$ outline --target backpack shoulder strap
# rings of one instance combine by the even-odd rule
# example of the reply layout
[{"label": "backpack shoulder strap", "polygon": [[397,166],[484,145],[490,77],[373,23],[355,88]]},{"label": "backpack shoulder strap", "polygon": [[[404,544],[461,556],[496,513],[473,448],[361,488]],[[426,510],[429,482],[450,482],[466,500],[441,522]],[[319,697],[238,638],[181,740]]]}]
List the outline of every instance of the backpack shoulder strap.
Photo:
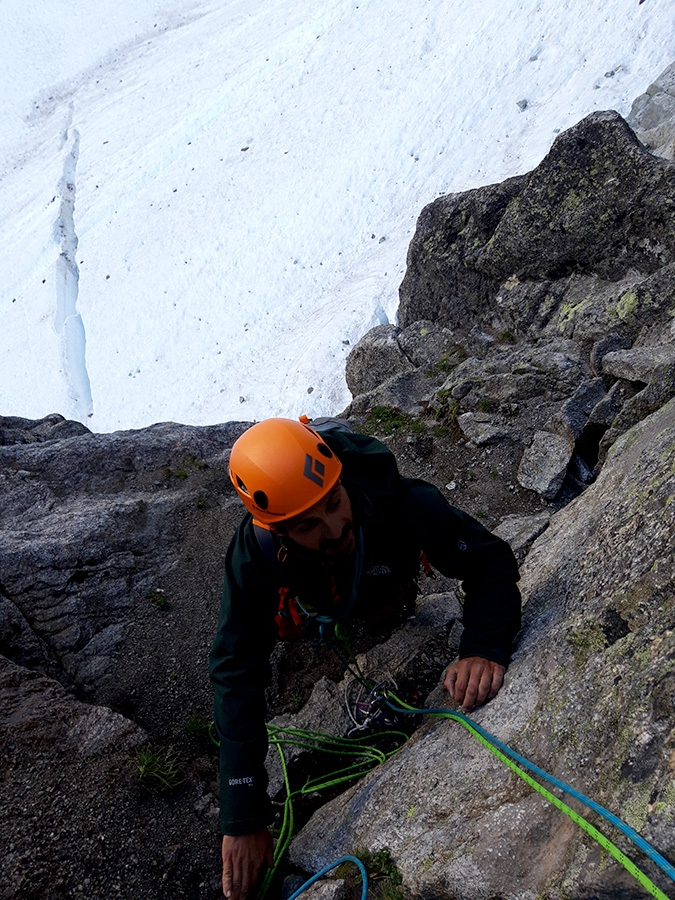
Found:
[{"label": "backpack shoulder strap", "polygon": [[279,573],[282,571],[282,564],[278,557],[278,553],[279,547],[272,532],[254,523],[253,526],[256,539],[259,547],[266,561]]}]

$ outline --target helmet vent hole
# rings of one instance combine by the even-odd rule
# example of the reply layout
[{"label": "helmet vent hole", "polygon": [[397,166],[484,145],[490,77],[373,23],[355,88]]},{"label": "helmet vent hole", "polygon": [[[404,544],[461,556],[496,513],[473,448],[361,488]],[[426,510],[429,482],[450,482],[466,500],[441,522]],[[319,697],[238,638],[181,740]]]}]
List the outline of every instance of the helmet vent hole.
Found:
[{"label": "helmet vent hole", "polygon": [[241,491],[242,490],[245,494],[249,495],[248,489],[247,488],[245,484],[242,480],[242,479],[237,476],[236,475],[237,484]]},{"label": "helmet vent hole", "polygon": [[318,443],[317,448],[318,452],[322,454],[323,456],[328,458],[332,458],[333,454],[331,450],[323,443]]},{"label": "helmet vent hole", "polygon": [[266,509],[269,503],[268,498],[265,492],[259,490],[254,492],[253,497],[254,501],[258,507],[262,509]]}]

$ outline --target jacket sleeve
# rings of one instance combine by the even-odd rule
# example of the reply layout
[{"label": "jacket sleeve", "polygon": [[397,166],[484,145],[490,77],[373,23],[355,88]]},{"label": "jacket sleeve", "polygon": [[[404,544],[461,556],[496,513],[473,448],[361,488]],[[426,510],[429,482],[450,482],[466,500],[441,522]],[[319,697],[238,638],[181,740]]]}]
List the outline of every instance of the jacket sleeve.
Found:
[{"label": "jacket sleeve", "polygon": [[264,764],[267,750],[266,712],[264,692],[270,681],[270,657],[276,636],[274,583],[266,571],[268,565],[257,548],[250,524],[245,520],[234,535],[227,554],[219,623],[210,656],[210,672],[214,690],[214,717],[216,732],[220,742],[219,764],[220,776],[220,821],[222,834],[238,835],[251,833],[269,824],[272,818],[271,804],[267,794],[268,779]]},{"label": "jacket sleeve", "polygon": [[420,480],[403,478],[401,482],[404,512],[431,564],[446,576],[460,579],[465,596],[463,618],[464,629],[459,648],[460,657],[480,656],[506,666],[509,662],[512,645],[521,625],[521,599],[517,584],[519,577],[517,563],[509,545],[491,533],[469,515],[451,506],[434,486]]}]

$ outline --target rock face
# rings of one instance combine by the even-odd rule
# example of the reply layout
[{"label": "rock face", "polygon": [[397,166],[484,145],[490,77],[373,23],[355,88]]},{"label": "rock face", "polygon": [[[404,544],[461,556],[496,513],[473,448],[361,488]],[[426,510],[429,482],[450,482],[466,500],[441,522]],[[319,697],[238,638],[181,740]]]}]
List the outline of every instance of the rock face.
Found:
[{"label": "rock face", "polygon": [[[423,210],[408,255],[408,269],[400,290],[399,321],[403,327],[423,317],[456,328],[491,320],[493,300],[503,284],[507,291],[525,283],[514,319],[519,331],[544,324],[535,320],[543,299],[542,290],[552,295],[546,305],[548,315],[565,303],[556,302],[559,288],[563,295],[575,286],[559,281],[574,275],[592,279],[597,285],[629,278],[631,270],[650,275],[675,259],[675,240],[671,231],[675,193],[675,170],[652,156],[637,140],[623,119],[614,112],[595,113],[558,137],[548,155],[532,173],[489,188],[439,198]],[[628,301],[617,298],[607,304],[619,321]],[[532,297],[532,282],[543,283],[538,302]],[[634,202],[639,197],[648,198],[644,204]]]},{"label": "rock face", "polygon": [[[355,398],[348,412],[358,416],[377,403],[417,414],[430,411],[441,423],[458,426],[470,442],[510,439],[522,459],[520,483],[549,500],[565,485],[582,485],[593,477],[615,438],[673,396],[671,370],[675,345],[672,321],[675,310],[675,163],[655,157],[637,138],[625,121],[615,112],[598,112],[559,136],[541,164],[532,173],[496,185],[438,198],[423,209],[408,254],[406,274],[400,288],[399,322],[404,332],[431,325],[452,335],[454,349],[434,365],[447,376],[439,386],[428,380],[429,370],[408,356],[414,369],[376,386],[370,381],[366,395],[354,384]],[[667,69],[643,110],[643,124],[670,109],[673,74]],[[556,444],[556,437],[542,438],[544,432],[565,437],[570,443],[569,459],[558,468],[560,453],[536,453],[539,443]],[[531,475],[534,456],[551,469],[550,477]],[[486,414],[479,431],[469,413]],[[408,390],[391,390],[404,376]],[[368,371],[379,371],[373,358]]]},{"label": "rock face", "polygon": [[[475,716],[482,726],[532,760],[624,817],[667,856],[675,854],[672,823],[675,807],[672,766],[675,749],[674,673],[675,654],[673,572],[675,400],[615,442],[598,481],[552,520],[548,529],[535,543],[522,571],[526,621],[504,691]],[[316,814],[293,842],[292,859],[310,871],[356,846],[389,847],[414,894],[472,899],[478,896],[504,898],[637,896],[634,882],[617,864],[606,864],[598,847],[551,805],[525,785],[456,724],[441,721],[429,726],[390,762]],[[640,863],[664,890],[663,878],[641,859]]]},{"label": "rock face", "polygon": [[61,438],[66,423],[33,423],[4,419],[5,446],[0,447],[0,489],[3,511],[0,527],[0,651],[18,663],[35,667],[85,691],[102,680],[131,620],[131,610],[139,604],[152,605],[146,593],[160,586],[180,562],[180,542],[188,537],[184,525],[188,519],[212,519],[214,510],[234,501],[226,471],[227,450],[243,428],[235,424],[202,429],[166,424],[139,431],[97,436],[87,432]]},{"label": "rock face", "polygon": [[[85,896],[100,898],[115,894],[132,897],[166,896],[214,897],[218,885],[216,767],[201,723],[210,721],[212,701],[206,661],[217,618],[224,551],[241,512],[225,470],[230,446],[246,426],[238,423],[202,428],[165,424],[134,432],[98,436],[55,415],[43,420],[0,419],[0,685],[0,751],[3,786],[0,823],[3,838],[0,871],[3,898]],[[148,740],[163,751],[176,746],[179,786],[166,798],[141,784],[135,754],[140,742]]]}]

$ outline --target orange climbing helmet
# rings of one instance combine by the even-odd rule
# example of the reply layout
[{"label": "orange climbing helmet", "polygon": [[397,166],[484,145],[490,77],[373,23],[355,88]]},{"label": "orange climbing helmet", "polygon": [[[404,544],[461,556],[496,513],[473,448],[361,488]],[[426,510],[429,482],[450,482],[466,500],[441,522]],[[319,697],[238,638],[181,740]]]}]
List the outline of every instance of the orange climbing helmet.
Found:
[{"label": "orange climbing helmet", "polygon": [[264,527],[292,518],[310,508],[329,492],[337,482],[342,469],[341,462],[316,431],[299,421],[282,418],[272,418],[253,425],[235,443],[230,454],[229,469],[230,478],[238,495],[256,522]]}]

